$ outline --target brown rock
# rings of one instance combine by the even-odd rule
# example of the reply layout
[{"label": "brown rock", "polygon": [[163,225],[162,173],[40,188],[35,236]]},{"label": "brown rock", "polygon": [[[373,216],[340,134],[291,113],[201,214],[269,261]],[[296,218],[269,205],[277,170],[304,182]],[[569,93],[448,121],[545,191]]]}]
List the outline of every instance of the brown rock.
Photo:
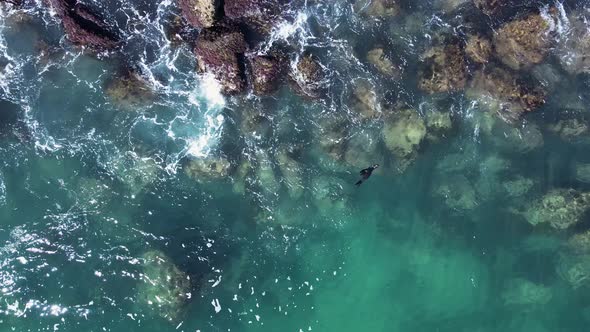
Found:
[{"label": "brown rock", "polygon": [[280,87],[284,72],[282,59],[271,56],[257,56],[250,57],[250,62],[252,78],[252,82],[254,93],[258,95],[263,95],[275,92]]},{"label": "brown rock", "polygon": [[458,44],[447,44],[449,45],[433,47],[423,55],[423,64],[419,74],[419,88],[429,93],[450,92],[460,90],[464,88],[467,80],[466,66],[463,52]]},{"label": "brown rock", "polygon": [[492,47],[491,42],[487,39],[479,35],[471,35],[468,39],[467,43],[465,47],[465,52],[468,58],[474,62],[480,64],[484,64],[488,62],[491,56],[492,52]]},{"label": "brown rock", "polygon": [[509,22],[501,27],[494,36],[494,45],[498,59],[513,69],[520,69],[529,67],[532,65],[541,63],[545,58],[554,41],[551,35],[550,24],[546,19],[539,14],[533,14],[524,18]]},{"label": "brown rock", "polygon": [[324,71],[317,58],[309,53],[300,58],[296,65],[296,71],[291,73],[291,77],[297,85],[297,89],[299,93],[312,98],[317,98],[320,96],[322,89],[322,85],[324,78]]}]

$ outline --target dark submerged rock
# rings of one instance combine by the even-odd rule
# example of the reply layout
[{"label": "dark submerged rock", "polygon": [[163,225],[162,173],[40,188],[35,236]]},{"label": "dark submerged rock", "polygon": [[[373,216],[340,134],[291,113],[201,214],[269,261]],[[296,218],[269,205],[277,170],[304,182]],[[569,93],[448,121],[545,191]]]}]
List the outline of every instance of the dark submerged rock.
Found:
[{"label": "dark submerged rock", "polygon": [[291,72],[291,79],[296,83],[295,89],[298,93],[311,98],[319,98],[323,89],[322,83],[325,78],[325,73],[323,68],[316,57],[310,54],[305,54],[299,58],[299,59],[295,66],[295,70]]},{"label": "dark submerged rock", "polygon": [[58,16],[62,21],[63,28],[68,38],[74,45],[87,47],[95,51],[102,51],[114,49],[119,45],[120,39],[117,35],[98,14],[92,12],[90,9],[74,0],[45,0],[56,12]]},{"label": "dark submerged rock", "polygon": [[244,64],[244,55],[248,47],[243,33],[236,28],[226,26],[203,30],[199,36],[194,51],[196,55],[200,72],[211,73],[220,83],[224,94],[237,94],[245,91],[246,87]]}]

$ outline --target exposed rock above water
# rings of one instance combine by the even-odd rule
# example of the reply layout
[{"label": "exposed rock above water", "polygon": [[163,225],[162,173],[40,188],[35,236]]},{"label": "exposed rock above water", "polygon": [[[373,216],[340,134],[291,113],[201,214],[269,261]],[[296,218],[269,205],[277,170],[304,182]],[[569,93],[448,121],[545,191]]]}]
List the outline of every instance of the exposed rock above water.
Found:
[{"label": "exposed rock above water", "polygon": [[201,72],[213,74],[216,79],[220,82],[223,92],[227,94],[234,94],[244,92],[246,88],[245,72],[244,67],[244,54],[248,47],[243,34],[237,28],[229,26],[217,27],[211,29],[203,30],[199,36],[194,50],[196,55],[199,68]]},{"label": "exposed rock above water", "polygon": [[193,26],[199,28],[209,28],[214,25],[221,8],[222,2],[218,0],[179,0],[179,5],[186,20]]},{"label": "exposed rock above water", "polygon": [[84,5],[73,0],[45,0],[55,11],[62,22],[63,27],[68,38],[74,45],[86,47],[98,52],[109,50],[116,48],[119,44],[120,39],[117,35],[99,15],[94,13]]},{"label": "exposed rock above water", "polygon": [[279,57],[269,56],[263,56],[257,55],[249,58],[251,69],[253,90],[255,94],[260,95],[271,94],[277,90],[282,82],[284,71],[284,62],[285,60]]}]

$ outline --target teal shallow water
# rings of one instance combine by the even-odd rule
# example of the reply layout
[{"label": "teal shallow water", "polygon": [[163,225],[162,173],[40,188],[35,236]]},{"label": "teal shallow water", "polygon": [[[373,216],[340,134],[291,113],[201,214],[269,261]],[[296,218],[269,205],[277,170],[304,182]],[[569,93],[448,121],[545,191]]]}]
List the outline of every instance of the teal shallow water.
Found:
[{"label": "teal shallow water", "polygon": [[[115,2],[103,4],[89,0],[125,27],[146,25],[144,30],[125,29],[129,42],[122,56],[100,59],[80,53],[62,38],[60,27],[42,7],[25,10],[31,17],[16,21],[14,10],[2,7],[2,111],[0,122],[0,331],[482,331],[585,331],[590,319],[590,299],[586,280],[590,270],[583,243],[572,253],[566,242],[575,234],[584,234],[589,220],[585,214],[575,226],[563,231],[529,225],[516,210],[557,187],[588,191],[588,182],[575,173],[576,164],[588,162],[584,135],[570,142],[548,128],[565,108],[586,111],[587,77],[579,75],[553,90],[551,102],[515,126],[497,120],[487,133],[485,129],[491,120],[461,92],[438,100],[415,91],[417,58],[433,33],[459,24],[427,4],[418,4],[393,23],[364,24],[345,3],[310,4],[301,11],[304,23],[286,38],[316,52],[329,72],[329,97],[314,102],[297,96],[286,86],[271,97],[221,97],[208,80],[194,73],[194,60],[188,47],[168,49],[159,31],[173,7],[170,3]],[[360,79],[371,80],[383,99],[411,106],[424,117],[431,107],[453,112],[454,129],[426,145],[404,172],[395,171],[395,158],[378,142],[374,152],[363,137],[379,142],[381,131],[379,122],[359,121],[346,109],[350,104],[345,97]],[[357,140],[352,159],[383,158],[384,166],[359,188],[354,187],[358,166],[332,160],[320,147],[326,126],[347,119],[344,137]],[[107,97],[104,87],[125,60],[137,65],[159,96],[153,102],[121,106]],[[185,173],[186,160],[226,154],[232,161],[249,160],[261,171],[240,180],[239,170],[222,178],[197,181]],[[407,74],[396,81],[381,78],[361,63],[362,56],[375,42],[394,49]],[[300,178],[290,176],[279,156],[293,149]],[[245,125],[247,113],[261,112],[261,117]],[[569,268],[581,267],[576,279],[568,278]],[[540,145],[529,133],[533,130],[543,137]],[[39,41],[50,45],[42,48],[50,55],[40,56]],[[246,125],[256,129],[243,135]],[[545,64],[556,67],[555,58]]]}]

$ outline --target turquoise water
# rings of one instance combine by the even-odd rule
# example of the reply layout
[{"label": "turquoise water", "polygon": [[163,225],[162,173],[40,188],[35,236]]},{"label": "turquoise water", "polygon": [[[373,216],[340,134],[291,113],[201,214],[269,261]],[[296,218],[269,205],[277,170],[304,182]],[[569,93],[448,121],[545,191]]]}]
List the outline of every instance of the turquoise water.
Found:
[{"label": "turquoise water", "polygon": [[[0,70],[0,331],[482,331],[585,331],[590,321],[590,245],[572,240],[586,235],[589,220],[584,207],[577,223],[566,229],[530,224],[522,212],[556,189],[574,189],[582,197],[590,188],[590,182],[579,169],[588,162],[589,134],[561,135],[552,127],[562,118],[587,119],[588,76],[568,74],[554,53],[533,69],[549,91],[544,107],[508,125],[462,92],[429,95],[416,89],[421,56],[440,32],[462,37],[461,28],[468,13],[450,11],[451,1],[404,2],[400,16],[387,20],[366,20],[347,1],[311,2],[292,8],[296,20],[284,23],[273,36],[302,50],[312,50],[326,71],[326,95],[316,101],[297,96],[287,83],[272,96],[222,96],[213,80],[197,73],[190,45],[171,46],[163,32],[177,10],[172,2],[117,1],[85,1],[118,25],[127,42],[120,52],[96,57],[69,44],[58,21],[40,2],[32,1],[21,9],[1,4]],[[348,95],[363,80],[370,82],[383,110],[402,107],[425,119],[433,112],[450,114],[452,128],[423,141],[407,168],[382,142],[382,118],[358,120]],[[153,95],[131,103],[110,97],[105,90],[127,65],[140,73]],[[387,49],[402,72],[398,78],[385,78],[367,64],[364,56],[375,44]],[[222,176],[190,176],[190,161],[226,158],[233,168]],[[586,1],[526,3],[536,9],[549,4],[570,13],[588,13]],[[326,136],[347,141],[347,158],[335,160],[324,145]],[[357,171],[375,162],[383,164],[364,185],[356,189]]]}]

